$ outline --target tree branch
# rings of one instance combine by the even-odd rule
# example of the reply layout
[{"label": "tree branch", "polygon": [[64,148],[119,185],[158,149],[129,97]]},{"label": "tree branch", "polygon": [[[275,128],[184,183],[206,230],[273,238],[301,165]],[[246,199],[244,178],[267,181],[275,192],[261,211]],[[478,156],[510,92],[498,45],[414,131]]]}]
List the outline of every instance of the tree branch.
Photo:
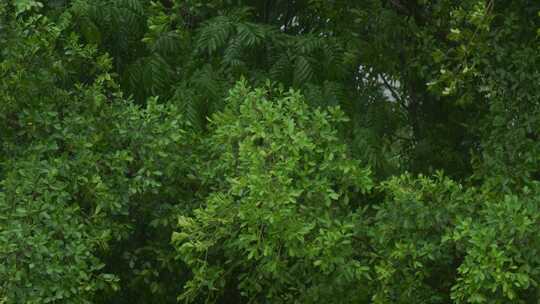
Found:
[{"label": "tree branch", "polygon": [[398,94],[392,86],[386,79],[383,74],[379,74],[380,78],[382,79],[383,83],[388,90],[389,90],[391,94],[399,103],[404,109],[407,109],[408,108],[405,102],[402,97]]}]

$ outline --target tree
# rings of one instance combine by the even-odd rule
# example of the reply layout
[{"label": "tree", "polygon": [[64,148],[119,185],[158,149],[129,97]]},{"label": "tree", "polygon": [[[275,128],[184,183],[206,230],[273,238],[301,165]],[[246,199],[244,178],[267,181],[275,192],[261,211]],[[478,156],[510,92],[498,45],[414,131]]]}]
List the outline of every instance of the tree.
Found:
[{"label": "tree", "polygon": [[192,217],[179,217],[179,232],[172,235],[178,250],[178,257],[188,264],[194,275],[187,283],[182,297],[188,300],[203,298],[224,301],[234,298],[258,302],[268,300],[274,302],[307,302],[349,295],[352,302],[360,296],[348,289],[362,282],[367,268],[363,261],[355,259],[357,243],[354,236],[362,206],[354,203],[355,191],[367,192],[372,186],[369,170],[360,167],[358,163],[348,158],[345,146],[341,143],[333,126],[344,120],[343,114],[335,107],[326,111],[310,110],[301,96],[295,91],[286,92],[270,89],[258,89],[251,92],[242,82],[231,91],[225,111],[211,119],[214,129],[209,138],[208,147],[215,158],[208,176],[216,186],[200,209],[195,209]]},{"label": "tree", "polygon": [[538,40],[540,4],[533,1],[448,0],[426,1],[380,0],[354,1],[88,0],[11,0],[0,2],[0,303],[176,303],[178,297],[188,302],[409,303],[536,303],[540,275],[538,217],[540,162],[539,50]]}]

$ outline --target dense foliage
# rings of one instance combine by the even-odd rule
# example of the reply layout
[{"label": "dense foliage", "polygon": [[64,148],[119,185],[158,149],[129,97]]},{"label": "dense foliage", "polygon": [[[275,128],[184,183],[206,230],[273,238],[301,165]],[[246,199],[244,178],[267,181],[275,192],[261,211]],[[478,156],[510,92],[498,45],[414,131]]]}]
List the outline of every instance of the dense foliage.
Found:
[{"label": "dense foliage", "polygon": [[221,0],[6,0],[0,2],[0,303],[319,303],[537,303],[540,296],[540,8],[539,1],[449,0],[282,1],[258,0],[229,1]]}]

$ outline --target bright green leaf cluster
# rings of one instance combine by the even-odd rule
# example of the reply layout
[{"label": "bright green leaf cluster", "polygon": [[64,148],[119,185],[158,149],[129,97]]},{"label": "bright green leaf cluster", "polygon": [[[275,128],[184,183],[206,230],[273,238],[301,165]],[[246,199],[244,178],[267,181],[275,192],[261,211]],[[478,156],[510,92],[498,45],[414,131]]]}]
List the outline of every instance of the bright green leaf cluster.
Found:
[{"label": "bright green leaf cluster", "polygon": [[311,301],[323,298],[330,299],[339,294],[344,297],[350,293],[348,289],[364,279],[367,268],[362,261],[355,258],[355,232],[361,207],[354,199],[372,188],[370,171],[348,157],[346,147],[341,143],[333,126],[345,120],[342,112],[336,108],[326,111],[309,109],[299,92],[267,88],[251,90],[241,83],[231,91],[225,110],[212,118],[213,131],[207,144],[211,154],[215,156],[208,177],[216,187],[209,195],[202,208],[195,210],[193,216],[179,218],[179,232],[173,234],[173,242],[177,245],[179,258],[185,261],[193,272],[193,277],[186,285],[182,298],[190,300],[207,297],[218,299],[224,295],[234,282],[241,296],[252,301],[270,300],[274,302]]}]

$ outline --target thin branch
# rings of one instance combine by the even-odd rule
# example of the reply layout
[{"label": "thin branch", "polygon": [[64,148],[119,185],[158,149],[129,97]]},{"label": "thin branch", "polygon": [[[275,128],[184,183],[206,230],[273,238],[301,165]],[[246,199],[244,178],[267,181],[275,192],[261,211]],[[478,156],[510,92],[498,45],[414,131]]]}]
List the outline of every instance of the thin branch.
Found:
[{"label": "thin branch", "polygon": [[406,109],[408,108],[405,102],[401,96],[397,93],[393,87],[386,79],[383,74],[379,74],[379,75],[383,82],[385,86],[390,92],[394,99],[399,102],[402,107]]},{"label": "thin branch", "polygon": [[392,0],[389,2],[400,12],[406,15],[410,15],[410,13],[409,9],[402,4],[401,5],[400,1]]}]

